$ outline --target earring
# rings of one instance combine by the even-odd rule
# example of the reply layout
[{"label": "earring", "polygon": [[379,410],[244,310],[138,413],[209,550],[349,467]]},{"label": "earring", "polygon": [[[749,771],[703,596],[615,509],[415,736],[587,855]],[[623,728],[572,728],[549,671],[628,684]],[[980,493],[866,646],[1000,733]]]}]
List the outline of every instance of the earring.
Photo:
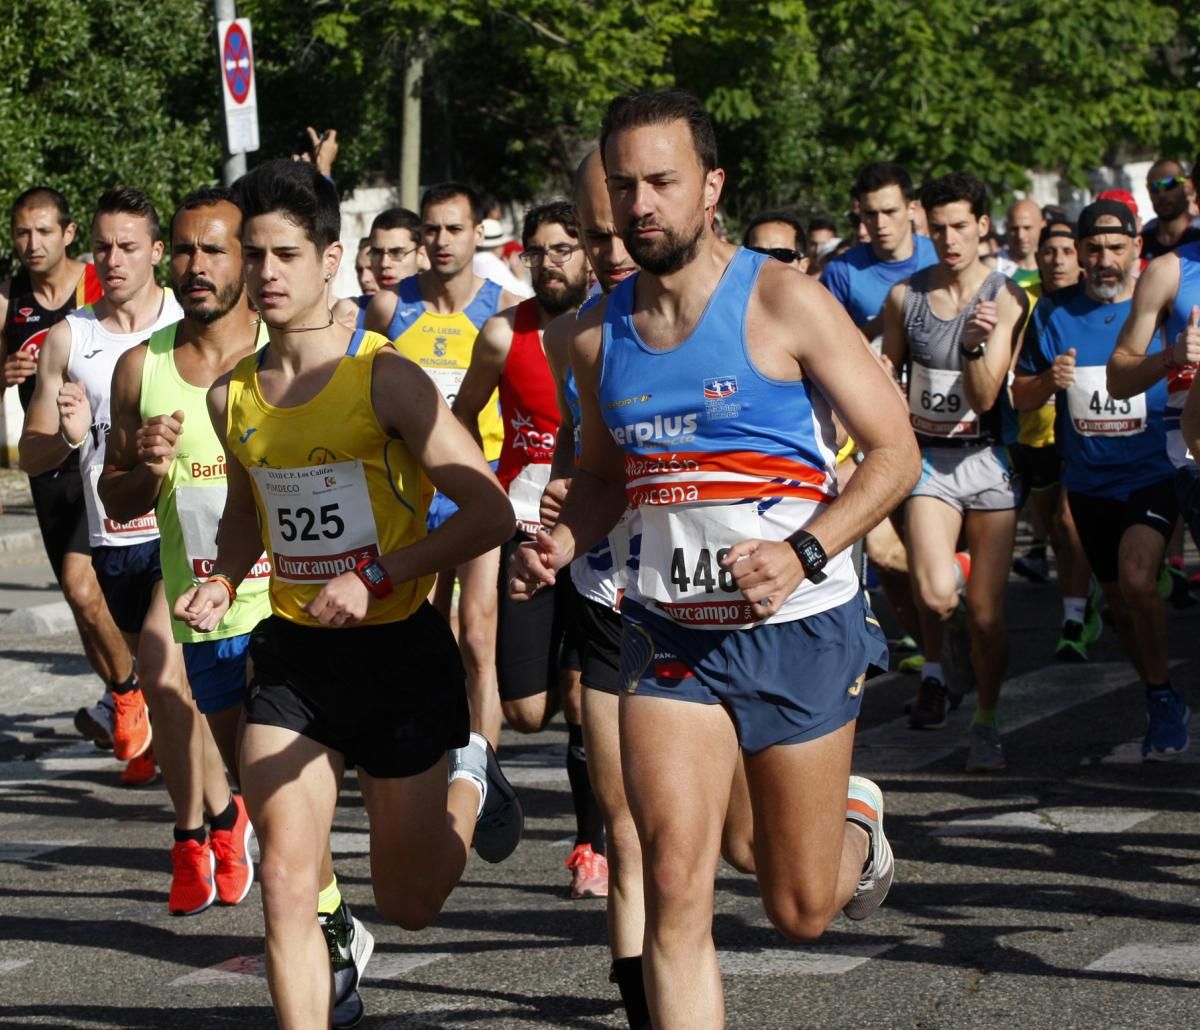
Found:
[{"label": "earring", "polygon": [[332,275],[328,274],[327,273],[324,277],[324,278],[326,282],[330,281]]}]

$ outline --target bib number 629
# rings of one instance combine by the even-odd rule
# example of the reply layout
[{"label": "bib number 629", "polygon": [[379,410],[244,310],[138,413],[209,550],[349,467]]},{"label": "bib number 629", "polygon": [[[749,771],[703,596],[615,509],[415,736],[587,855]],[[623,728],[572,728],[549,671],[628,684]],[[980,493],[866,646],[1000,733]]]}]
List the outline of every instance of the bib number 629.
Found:
[{"label": "bib number 629", "polygon": [[317,512],[307,507],[290,508],[278,507],[277,512],[281,538],[285,541],[319,541],[322,537],[330,540],[339,538],[345,530],[345,525],[338,513],[339,504],[322,505]]}]

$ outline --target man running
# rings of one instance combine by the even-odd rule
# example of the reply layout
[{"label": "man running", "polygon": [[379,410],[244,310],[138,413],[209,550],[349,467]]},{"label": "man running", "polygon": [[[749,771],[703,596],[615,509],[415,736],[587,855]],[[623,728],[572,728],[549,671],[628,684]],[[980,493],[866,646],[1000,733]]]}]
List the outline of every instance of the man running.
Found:
[{"label": "man running", "polygon": [[[271,557],[271,616],[254,630],[250,647],[253,668],[239,762],[243,790],[260,843],[268,982],[281,1028],[328,1027],[333,1000],[325,943],[316,914],[322,887],[321,866],[344,767],[353,763],[371,826],[372,881],[376,906],[383,916],[413,930],[429,924],[460,877],[471,845],[490,862],[505,858],[520,840],[521,810],[484,737],[469,733],[462,668],[449,628],[425,601],[434,570],[454,565],[512,536],[512,510],[482,457],[423,372],[391,351],[385,339],[334,322],[328,287],[341,258],[337,190],[309,167],[286,160],[263,163],[236,184],[244,215],[242,243],[249,296],[269,328],[270,344],[218,379],[209,393],[209,416],[228,453],[227,491],[214,567],[204,584],[185,592],[175,606],[176,616],[201,632],[218,628],[266,544]],[[462,504],[455,515],[427,536],[425,520],[430,481]]]},{"label": "man running", "polygon": [[[422,197],[421,216],[424,245],[431,268],[399,281],[390,319],[383,321],[384,305],[370,308],[366,328],[385,334],[402,355],[417,363],[430,376],[448,405],[453,405],[468,368],[478,332],[489,318],[522,300],[474,273],[472,263],[476,245],[483,233],[479,198],[468,186],[452,182],[430,187]],[[472,730],[480,731],[495,748],[499,743],[501,712],[495,663],[499,560],[498,548],[463,564],[462,568],[440,570],[433,604],[449,619],[454,579],[458,577],[461,589],[458,604],[459,643],[466,668]],[[484,405],[478,420],[478,436],[486,459],[494,465],[499,458],[504,432],[496,393]],[[455,512],[455,504],[439,492],[429,507],[429,529],[435,529]]]},{"label": "man running", "polygon": [[[1008,655],[1003,613],[1004,592],[1012,556],[1020,492],[1005,449],[1016,431],[1007,395],[1007,378],[1028,307],[1024,291],[1001,273],[989,271],[979,258],[979,241],[989,230],[986,187],[971,175],[955,173],[927,183],[920,194],[940,263],[891,289],[885,309],[884,355],[895,369],[907,368],[910,418],[922,450],[922,476],[905,507],[905,529],[926,658],[917,699],[909,719],[913,729],[942,728],[950,702],[942,655],[958,669],[972,670],[978,682],[978,703],[969,736],[967,771],[996,771],[1005,767],[995,712]],[[970,577],[965,587],[965,607],[960,599],[961,575],[954,548],[964,525],[971,558]],[[959,695],[968,687],[961,672],[948,684]],[[970,629],[970,657],[959,653],[967,625]]]},{"label": "man running", "polygon": [[[99,300],[103,293],[93,265],[67,257],[66,249],[74,240],[77,232],[65,198],[58,191],[42,185],[25,191],[13,203],[10,221],[13,246],[21,266],[12,279],[0,285],[0,352],[4,366],[4,389],[15,384],[22,409],[28,410],[32,401],[40,349],[52,327],[77,308]],[[132,672],[132,657],[107,607],[92,565],[78,451],[70,451],[61,466],[30,476],[30,488],[45,552],[74,618],[88,662],[109,688],[96,704],[77,710],[75,728],[102,747],[111,747],[114,716],[110,685],[126,682]],[[136,766],[122,774],[125,782],[141,780]],[[153,776],[153,765],[151,761],[137,763],[148,767]]]},{"label": "man running", "polygon": [[[1166,548],[1179,516],[1172,467],[1165,450],[1166,383],[1158,379],[1146,393],[1115,401],[1108,393],[1104,371],[1130,309],[1139,265],[1140,239],[1133,214],[1120,202],[1100,200],[1083,209],[1077,231],[1086,281],[1038,304],[1012,389],[1016,406],[1034,409],[1057,393],[1056,439],[1063,455],[1063,480],[1087,558],[1103,590],[1124,647],[1145,683],[1150,726],[1141,749],[1146,759],[1174,757],[1187,748],[1187,711],[1169,682],[1166,606],[1156,587]],[[1154,718],[1161,707],[1174,721]],[[1162,353],[1157,340],[1152,352]]]},{"label": "man running", "polygon": [[755,216],[748,224],[744,233],[744,246],[756,252],[766,254],[807,273],[809,265],[808,247],[803,223],[792,214],[782,211],[768,211]]},{"label": "man running", "polygon": [[1000,256],[1011,263],[1011,268],[999,267],[1027,292],[1040,285],[1040,274],[1037,258],[1037,252],[1040,233],[1045,223],[1041,208],[1035,201],[1026,198],[1017,201],[1010,206],[1006,216],[1005,239],[1006,245]]},{"label": "man running", "polygon": [[[468,370],[451,410],[477,438],[479,414],[498,389],[505,434],[496,473],[513,506],[518,530],[501,551],[500,569],[507,569],[512,553],[541,529],[540,500],[549,478],[560,419],[555,382],[543,348],[542,333],[554,318],[577,309],[587,293],[588,273],[574,206],[562,200],[531,209],[525,218],[522,236],[524,261],[531,267],[534,296],[488,320],[478,336]],[[583,736],[579,672],[563,666],[565,634],[574,597],[572,585],[566,581],[527,604],[516,604],[505,589],[500,591],[497,630],[497,673],[503,717],[517,733],[539,732],[561,706],[568,729],[567,770],[577,822],[576,843],[566,864],[572,871],[572,897],[606,896],[607,888],[603,819],[590,784]]]},{"label": "man running", "polygon": [[[582,316],[570,350],[582,409],[582,457],[558,525],[518,552],[511,588],[520,597],[554,583],[556,571],[604,535],[630,504],[634,507],[633,553],[623,606],[621,744],[626,786],[642,844],[647,894],[644,962],[651,1018],[658,1027],[723,1025],[722,989],[711,932],[714,878],[737,752],[743,750],[756,824],[772,827],[754,841],[759,886],[771,921],[792,937],[815,938],[840,909],[860,919],[880,904],[893,878],[878,787],[849,773],[854,726],[867,667],[887,657],[882,635],[864,609],[847,548],[909,490],[918,473],[917,454],[895,391],[830,296],[793,268],[715,240],[710,229],[724,179],[708,114],[691,94],[672,92],[617,98],[606,113],[600,141],[615,221],[641,270]],[[832,404],[868,453],[857,477],[835,502]]]},{"label": "man running", "polygon": [[382,212],[373,220],[368,238],[368,253],[371,270],[378,285],[377,294],[372,298],[373,312],[368,305],[368,320],[363,325],[376,331],[384,331],[394,315],[398,301],[396,288],[400,281],[428,268],[427,262],[422,268],[420,260],[423,254],[421,223],[419,215],[405,208],[395,207]]},{"label": "man running", "polygon": [[[1160,159],[1148,170],[1146,184],[1156,216],[1142,228],[1143,260],[1148,261],[1175,250],[1181,246],[1200,240],[1200,218],[1191,215],[1186,175],[1181,164],[1174,159]],[[1193,167],[1192,180],[1193,186],[1200,180],[1200,165]]]},{"label": "man running", "polygon": [[50,332],[43,346],[38,379],[22,439],[22,461],[33,470],[60,464],[68,449],[79,449],[94,566],[113,617],[138,659],[138,679],[113,687],[116,717],[113,746],[119,757],[133,757],[150,747],[151,731],[145,708],[150,704],[159,760],[175,817],[169,911],[182,915],[200,912],[214,901],[213,857],[204,826],[204,815],[228,814],[230,794],[220,762],[193,762],[193,750],[214,746],[190,696],[180,648],[173,639],[162,580],[159,533],[154,514],[142,514],[124,521],[107,511],[98,490],[111,424],[110,403],[114,369],[121,356],[159,329],[175,324],[182,312],[172,293],[157,286],[152,272],[163,251],[158,214],[143,191],[119,185],[101,196],[92,224],[93,249],[105,297],[91,308],[70,315]]}]

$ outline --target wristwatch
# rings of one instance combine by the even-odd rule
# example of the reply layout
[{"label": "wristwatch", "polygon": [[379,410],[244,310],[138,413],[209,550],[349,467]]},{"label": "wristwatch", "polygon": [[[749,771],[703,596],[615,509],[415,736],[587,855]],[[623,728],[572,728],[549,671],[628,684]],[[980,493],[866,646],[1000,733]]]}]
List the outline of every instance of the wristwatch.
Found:
[{"label": "wristwatch", "polygon": [[797,555],[804,569],[806,578],[810,582],[815,584],[823,581],[827,578],[825,573],[821,571],[827,563],[828,558],[824,549],[818,540],[812,534],[802,531],[788,541]]},{"label": "wristwatch", "polygon": [[369,556],[360,560],[355,567],[355,572],[370,592],[378,599],[387,598],[393,591],[393,584],[390,576],[376,557]]},{"label": "wristwatch", "polygon": [[970,350],[960,344],[960,352],[963,358],[968,361],[974,361],[983,357],[986,352],[986,341],[981,341],[977,349]]}]

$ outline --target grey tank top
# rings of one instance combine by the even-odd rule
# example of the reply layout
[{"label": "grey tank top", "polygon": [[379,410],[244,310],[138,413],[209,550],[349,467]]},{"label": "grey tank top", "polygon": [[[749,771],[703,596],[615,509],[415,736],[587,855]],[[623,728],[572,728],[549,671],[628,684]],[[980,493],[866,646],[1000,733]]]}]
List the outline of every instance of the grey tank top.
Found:
[{"label": "grey tank top", "polygon": [[[903,319],[910,363],[930,369],[961,372],[964,362],[960,349],[965,324],[980,301],[995,301],[1006,285],[1007,277],[999,272],[991,271],[976,294],[963,310],[951,319],[942,319],[932,311],[929,302],[933,267],[916,272],[908,281],[903,304]],[[914,417],[914,426],[921,446],[941,446],[992,445],[1003,442],[1003,409],[1007,391],[1002,389],[996,403],[986,412],[979,413],[978,433],[969,439],[950,438],[923,433]],[[913,387],[914,377],[910,375],[910,391]]]}]

